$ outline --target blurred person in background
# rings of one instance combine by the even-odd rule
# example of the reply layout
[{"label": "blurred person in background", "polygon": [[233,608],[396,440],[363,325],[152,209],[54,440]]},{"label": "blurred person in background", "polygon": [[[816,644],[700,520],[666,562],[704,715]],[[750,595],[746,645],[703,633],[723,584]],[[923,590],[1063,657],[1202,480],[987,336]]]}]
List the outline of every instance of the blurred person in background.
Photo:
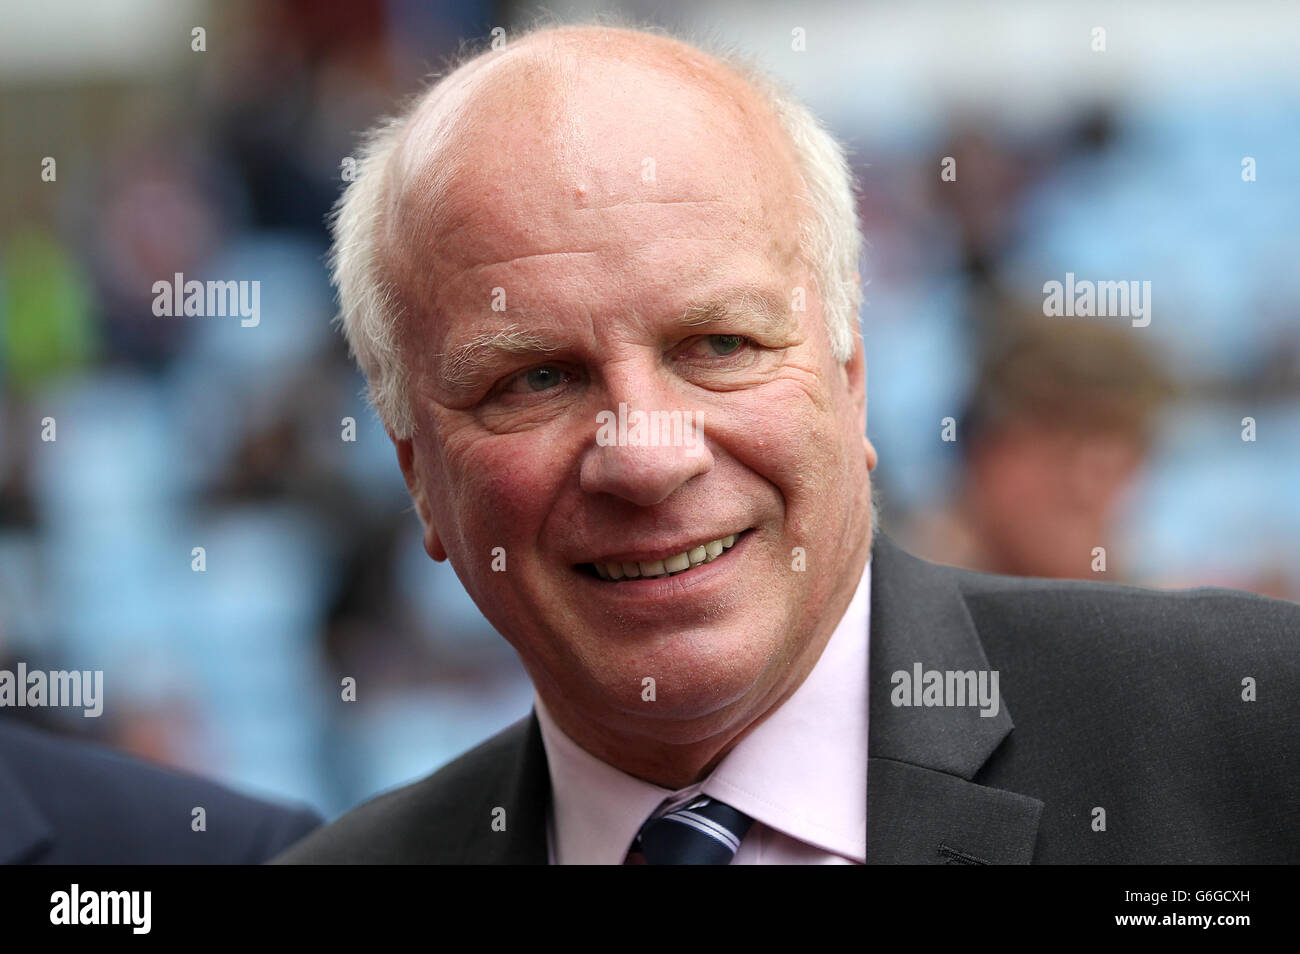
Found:
[{"label": "blurred person in background", "polygon": [[1114,564],[1114,521],[1150,449],[1156,418],[1170,388],[1162,371],[1130,331],[1097,324],[1030,317],[984,326],[991,334],[966,409],[955,421],[955,444],[962,461],[952,504],[921,513],[897,532],[916,554],[934,561],[992,573],[1059,578],[1096,578],[1096,547],[1105,547],[1112,560],[1104,566],[1108,579],[1123,579],[1122,568]]},{"label": "blurred person in background", "polygon": [[[7,682],[0,694],[0,864],[81,865],[162,864],[257,864],[271,858],[318,827],[323,819],[313,810],[302,805],[290,807],[241,794],[215,782],[149,762],[71,736],[50,708],[15,706],[14,692],[27,694],[28,686],[16,680],[39,669],[32,658],[13,653],[0,619],[0,680]],[[102,712],[102,694],[95,708]]]},{"label": "blurred person in background", "polygon": [[55,734],[5,713],[0,716],[0,864],[83,865],[157,864],[258,864],[276,855],[321,825],[320,815],[306,807],[286,807],[244,795],[209,780],[148,763],[101,746]]}]

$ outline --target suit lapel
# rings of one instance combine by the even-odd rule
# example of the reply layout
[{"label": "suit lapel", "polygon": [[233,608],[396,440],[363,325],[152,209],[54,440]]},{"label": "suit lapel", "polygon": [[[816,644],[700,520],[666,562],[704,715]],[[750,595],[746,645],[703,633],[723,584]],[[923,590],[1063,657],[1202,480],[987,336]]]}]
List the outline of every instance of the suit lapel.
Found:
[{"label": "suit lapel", "polygon": [[504,809],[504,830],[496,830],[485,824],[468,825],[462,854],[463,862],[473,864],[548,864],[547,820],[550,798],[549,772],[539,724],[535,712],[530,712],[529,718],[520,723],[518,736],[511,748],[511,754],[486,782],[478,803]]},{"label": "suit lapel", "polygon": [[870,634],[870,715],[868,752],[867,863],[943,864],[1030,863],[1043,802],[1024,795],[981,785],[971,781],[1015,726],[1004,703],[994,717],[983,717],[978,706],[942,707],[895,706],[891,700],[894,672],[911,672],[918,662],[926,670],[986,671],[990,668],[976,630],[951,572],[907,554],[880,534],[873,547]]}]

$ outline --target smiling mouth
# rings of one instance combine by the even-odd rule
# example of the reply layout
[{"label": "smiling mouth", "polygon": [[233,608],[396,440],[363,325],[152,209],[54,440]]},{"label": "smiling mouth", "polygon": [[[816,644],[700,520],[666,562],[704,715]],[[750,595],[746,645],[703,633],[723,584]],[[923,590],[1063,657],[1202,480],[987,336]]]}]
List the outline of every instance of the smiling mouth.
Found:
[{"label": "smiling mouth", "polygon": [[578,568],[587,574],[608,582],[616,582],[641,579],[655,579],[684,574],[719,559],[748,533],[748,529],[739,533],[703,542],[685,551],[662,560],[629,562],[605,562],[580,564]]}]

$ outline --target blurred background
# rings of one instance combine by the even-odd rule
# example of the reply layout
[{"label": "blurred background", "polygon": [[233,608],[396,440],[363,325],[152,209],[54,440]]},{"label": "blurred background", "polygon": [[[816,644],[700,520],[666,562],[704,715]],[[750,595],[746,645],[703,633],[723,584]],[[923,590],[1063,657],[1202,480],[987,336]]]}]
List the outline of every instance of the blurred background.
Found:
[{"label": "blurred background", "polygon": [[[358,134],[461,48],[537,22],[534,4],[389,0],[49,0],[0,4],[0,667],[104,669],[107,706],[100,720],[50,709],[5,711],[265,794],[306,800],[331,817],[370,795],[425,774],[528,712],[532,690],[511,649],[485,622],[449,568],[427,559],[393,453],[331,322],[324,218],[342,188]],[[1300,599],[1300,9],[1291,3],[695,2],[546,4],[555,22],[613,14],[734,43],[789,83],[851,148],[867,241],[862,319],[868,366],[869,432],[881,456],[877,476],[885,529],[923,557],[1000,572],[1183,586],[1215,583]],[[261,320],[154,317],[152,284],[175,275],[261,281]],[[1151,281],[1151,320],[1045,318],[1043,284],[1070,273],[1092,281]],[[339,702],[343,677],[357,678],[357,702]],[[205,548],[206,571],[190,569],[196,546]]]}]

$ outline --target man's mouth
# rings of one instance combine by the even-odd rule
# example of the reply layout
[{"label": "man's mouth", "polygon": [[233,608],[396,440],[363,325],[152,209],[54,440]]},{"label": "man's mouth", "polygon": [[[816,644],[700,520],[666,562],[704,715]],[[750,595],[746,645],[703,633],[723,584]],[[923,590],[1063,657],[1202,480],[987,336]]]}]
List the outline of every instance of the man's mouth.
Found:
[{"label": "man's mouth", "polygon": [[579,568],[608,582],[636,579],[654,579],[683,574],[720,558],[750,531],[746,530],[739,533],[701,542],[667,558],[650,561],[604,561],[582,564]]}]

